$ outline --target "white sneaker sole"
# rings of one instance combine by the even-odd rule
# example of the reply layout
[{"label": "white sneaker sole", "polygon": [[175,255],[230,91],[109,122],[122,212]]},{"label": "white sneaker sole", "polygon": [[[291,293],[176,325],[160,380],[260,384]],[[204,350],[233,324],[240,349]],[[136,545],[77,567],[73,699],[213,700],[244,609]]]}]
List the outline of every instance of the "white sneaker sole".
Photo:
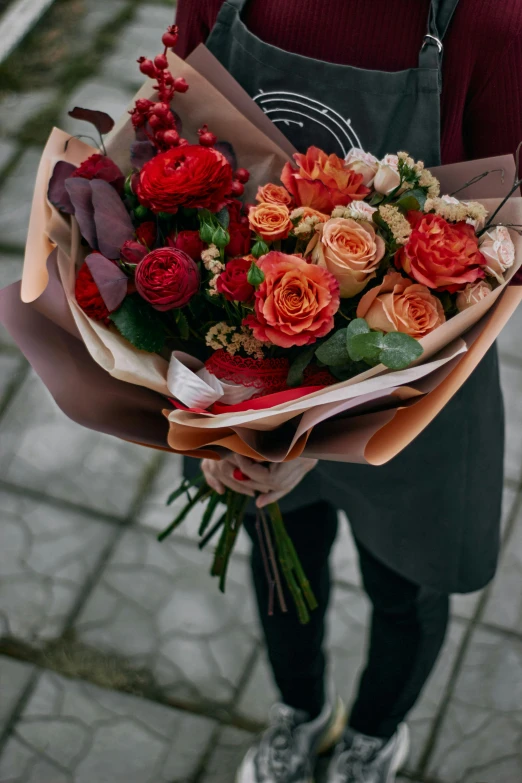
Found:
[{"label": "white sneaker sole", "polygon": [[386,783],[395,783],[397,773],[399,772],[406,762],[409,755],[410,745],[409,728],[405,723],[401,723],[398,729],[398,737],[396,754],[389,771],[387,778]]}]

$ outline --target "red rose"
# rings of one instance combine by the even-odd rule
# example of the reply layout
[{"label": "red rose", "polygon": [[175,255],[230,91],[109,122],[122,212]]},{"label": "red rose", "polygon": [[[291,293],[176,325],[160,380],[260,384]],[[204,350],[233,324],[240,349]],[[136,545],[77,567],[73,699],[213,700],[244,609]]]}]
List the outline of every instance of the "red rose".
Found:
[{"label": "red rose", "polygon": [[195,261],[199,261],[202,253],[206,246],[201,239],[197,230],[183,230],[176,235],[174,232],[167,237],[167,242],[169,246],[178,248],[187,254]]},{"label": "red rose", "polygon": [[147,255],[148,251],[144,246],[144,245],[134,240],[126,240],[120,251],[121,258],[128,263],[133,264],[137,264]]},{"label": "red rose", "polygon": [[98,179],[103,180],[114,186],[116,190],[121,193],[123,189],[125,178],[118,166],[108,157],[100,154],[93,154],[79,166],[70,176],[84,178],[89,180]]},{"label": "red rose", "polygon": [[216,150],[198,145],[186,145],[172,148],[156,156],[144,165],[140,173],[136,194],[141,204],[157,212],[175,213],[180,206],[188,208],[206,208],[214,212],[218,211],[226,202],[225,196],[230,192],[232,185],[232,168],[224,156]]},{"label": "red rose", "polygon": [[432,289],[453,292],[462,289],[465,285],[485,276],[483,268],[486,264],[486,260],[480,251],[478,245],[478,239],[472,226],[464,222],[453,224],[432,213],[426,215],[420,212],[410,212],[408,217],[413,229],[407,245],[400,249],[396,257],[396,266],[418,282]]},{"label": "red rose", "polygon": [[255,291],[254,287],[248,282],[247,278],[254,256],[243,258],[236,258],[229,261],[226,265],[225,269],[218,277],[216,283],[217,290],[229,301],[235,301],[244,302],[252,299]]},{"label": "red rose", "polygon": [[183,307],[194,295],[198,291],[200,282],[198,268],[194,261],[184,252],[175,248],[160,248],[149,253],[138,265],[135,272],[135,282],[138,293],[157,310],[162,311]]},{"label": "red rose", "polygon": [[87,264],[83,263],[78,273],[75,284],[75,295],[77,303],[89,318],[109,324],[109,312],[103,300]]},{"label": "red rose", "polygon": [[250,252],[251,244],[251,230],[247,220],[247,223],[233,222],[229,223],[228,231],[230,235],[230,241],[226,248],[226,252],[229,257],[244,256]]},{"label": "red rose", "polygon": [[155,221],[147,221],[138,226],[135,233],[137,241],[146,246],[149,250],[153,249],[156,242],[157,234],[157,229]]}]

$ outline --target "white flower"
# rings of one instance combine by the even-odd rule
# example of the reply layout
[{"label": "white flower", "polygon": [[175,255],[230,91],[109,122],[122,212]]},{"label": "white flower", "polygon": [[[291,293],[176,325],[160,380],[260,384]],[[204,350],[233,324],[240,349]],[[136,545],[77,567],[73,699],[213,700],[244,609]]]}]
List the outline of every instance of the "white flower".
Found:
[{"label": "white flower", "polygon": [[363,201],[352,201],[345,209],[345,217],[349,217],[355,219],[371,221],[373,213],[377,211],[376,208]]},{"label": "white flower", "polygon": [[505,226],[497,226],[486,233],[480,245],[480,250],[486,259],[487,264],[484,268],[487,273],[496,278],[499,283],[504,282],[503,273],[514,264],[515,256],[515,247],[508,230]]},{"label": "white flower", "polygon": [[469,283],[463,290],[458,293],[456,300],[457,310],[462,311],[470,307],[479,302],[491,293],[492,287],[486,280],[480,280],[473,283]]},{"label": "white flower", "polygon": [[379,166],[379,161],[375,156],[359,148],[353,147],[349,151],[345,158],[347,167],[363,175],[363,183],[367,188],[372,185]]},{"label": "white flower", "polygon": [[380,162],[373,184],[375,191],[381,194],[386,195],[390,193],[400,185],[400,176],[398,170],[399,159],[397,155],[388,154]]}]

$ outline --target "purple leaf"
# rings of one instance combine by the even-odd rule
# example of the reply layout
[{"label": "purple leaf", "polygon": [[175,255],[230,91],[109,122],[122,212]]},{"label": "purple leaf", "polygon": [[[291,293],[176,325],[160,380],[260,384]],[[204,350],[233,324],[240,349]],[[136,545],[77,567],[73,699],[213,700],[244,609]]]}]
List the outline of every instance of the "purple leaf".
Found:
[{"label": "purple leaf", "polygon": [[118,308],[124,299],[127,293],[128,281],[127,277],[121,269],[114,263],[100,254],[90,254],[85,260],[108,311],[112,312]]},{"label": "purple leaf", "polygon": [[178,113],[171,109],[171,112],[173,116],[174,117],[176,130],[181,137],[183,126],[182,120]]},{"label": "purple leaf", "polygon": [[69,116],[75,119],[86,121],[94,125],[101,135],[109,133],[111,131],[115,124],[114,120],[105,112],[76,107],[68,113]]},{"label": "purple leaf", "polygon": [[144,141],[136,141],[131,144],[131,165],[135,168],[139,170],[158,153],[156,149],[148,140]]},{"label": "purple leaf", "polygon": [[49,202],[62,212],[69,214],[74,214],[74,208],[69,195],[65,187],[65,180],[71,177],[72,173],[78,168],[74,165],[65,161],[58,161],[55,166],[49,183],[48,192],[48,198]]},{"label": "purple leaf", "polygon": [[98,241],[99,249],[106,257],[115,259],[119,257],[121,248],[125,241],[133,239],[134,235],[134,228],[129,215],[120,197],[111,185],[102,180],[92,180],[90,184],[92,189],[92,201],[94,209],[94,219]]},{"label": "purple leaf", "polygon": [[213,147],[222,154],[227,160],[231,166],[234,171],[237,169],[237,158],[233,146],[229,142],[225,141],[218,141]]},{"label": "purple leaf", "polygon": [[81,233],[92,249],[98,249],[98,243],[94,215],[91,182],[85,179],[76,177],[66,179],[64,184],[67,192],[71,200],[74,210],[74,214],[78,222]]}]

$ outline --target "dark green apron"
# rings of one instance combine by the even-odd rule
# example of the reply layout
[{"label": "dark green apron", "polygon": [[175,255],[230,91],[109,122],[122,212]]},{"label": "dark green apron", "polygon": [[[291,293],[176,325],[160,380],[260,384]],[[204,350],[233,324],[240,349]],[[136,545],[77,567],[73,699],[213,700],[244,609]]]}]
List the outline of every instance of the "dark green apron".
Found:
[{"label": "dark green apron", "polygon": [[[496,349],[492,349],[462,388],[426,430],[394,460],[381,467],[324,462],[281,503],[283,510],[296,509],[322,497],[347,512],[355,537],[380,560],[412,581],[446,592],[467,592],[484,586],[494,574],[498,553],[503,471],[503,409]],[[240,16],[247,0],[226,0],[206,45],[300,152],[312,144],[343,156],[354,145],[380,156],[404,149],[430,166],[440,165],[440,103],[442,42],[458,0],[432,0],[427,31],[420,53],[418,68],[388,73],[319,61],[284,51],[260,40],[248,30]]]}]

